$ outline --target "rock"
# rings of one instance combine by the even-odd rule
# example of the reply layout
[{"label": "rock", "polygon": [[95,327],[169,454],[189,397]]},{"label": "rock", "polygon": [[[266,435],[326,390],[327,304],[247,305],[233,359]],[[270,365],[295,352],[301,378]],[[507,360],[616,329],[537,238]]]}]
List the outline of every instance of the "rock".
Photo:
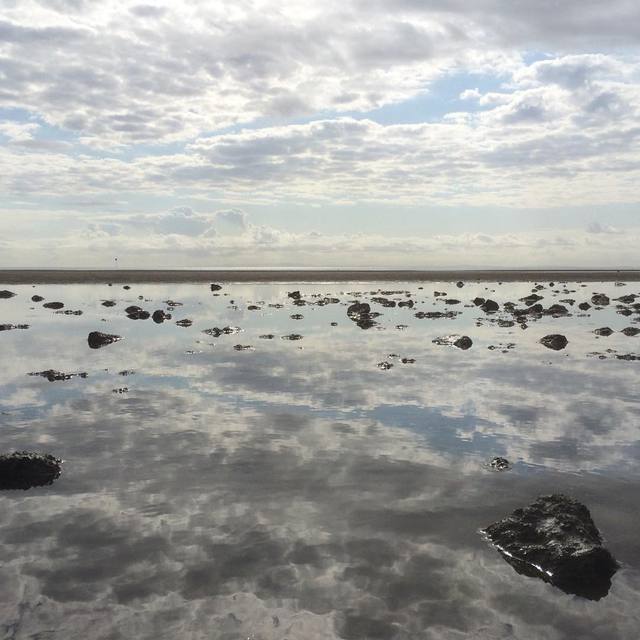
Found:
[{"label": "rock", "polygon": [[155,310],[151,316],[153,321],[157,324],[163,323],[166,320],[172,319],[172,315],[167,313],[163,310]]},{"label": "rock", "polygon": [[32,376],[38,376],[46,378],[50,382],[57,381],[61,381],[68,380],[75,377],[87,378],[87,372],[75,373],[70,374],[54,370],[50,369],[51,370],[40,371],[42,372],[32,372],[27,375]]},{"label": "rock", "polygon": [[303,314],[294,314],[290,315],[290,318],[296,320],[300,320],[304,319],[304,318]]},{"label": "rock", "polygon": [[330,325],[334,327],[339,325],[338,324],[338,323],[334,321],[335,322],[331,322]]},{"label": "rock", "polygon": [[440,319],[444,318],[451,319],[455,318],[458,315],[460,315],[460,312],[452,311],[447,311],[445,312],[418,312],[414,314],[416,318],[421,319]]},{"label": "rock", "polygon": [[302,340],[303,336],[299,334],[292,333],[284,336],[282,336],[282,339],[293,341]]},{"label": "rock", "polygon": [[95,331],[88,334],[88,343],[89,347],[93,349],[97,349],[121,340],[121,336],[112,334],[107,334],[97,331]]},{"label": "rock", "polygon": [[292,299],[298,300],[301,298],[301,294],[299,290],[295,290],[297,291],[288,292],[287,296]]},{"label": "rock", "polygon": [[247,310],[252,311],[262,310],[260,309],[262,308],[256,305],[248,305]]},{"label": "rock", "polygon": [[259,336],[260,339],[267,339],[269,340],[274,338],[276,336],[273,334],[264,334]]},{"label": "rock", "polygon": [[609,297],[601,293],[599,293],[592,296],[591,301],[593,305],[598,306],[605,306],[609,305],[610,301]]},{"label": "rock", "polygon": [[240,328],[236,327],[232,327],[226,326],[221,329],[216,327],[210,329],[206,329],[201,332],[206,333],[204,334],[210,335],[214,337],[218,337],[224,334],[232,334],[240,332]]},{"label": "rock", "polygon": [[616,358],[620,360],[633,361],[635,361],[640,360],[640,356],[633,354],[622,354],[620,355],[616,355]]},{"label": "rock", "polygon": [[0,299],[8,299],[13,297],[17,295],[17,294],[8,290],[0,290]]},{"label": "rock", "polygon": [[634,337],[640,334],[640,328],[632,327],[627,327],[620,332],[629,337]]},{"label": "rock", "polygon": [[460,349],[465,350],[469,349],[473,345],[472,340],[468,336],[464,336],[450,335],[451,336],[440,337],[431,341],[435,344],[450,346],[454,346]]},{"label": "rock", "polygon": [[416,362],[417,361],[413,358],[408,358],[404,357],[400,359],[403,364],[412,364]]},{"label": "rock", "polygon": [[39,295],[34,295],[31,297],[31,301],[36,302],[42,302],[44,299],[45,298]]},{"label": "rock", "polygon": [[460,281],[459,280],[456,284],[457,287],[460,288],[464,287],[464,282]]},{"label": "rock", "polygon": [[549,315],[555,317],[564,316],[569,314],[569,310],[565,306],[558,304],[554,304],[547,309],[543,311],[543,315]]},{"label": "rock", "polygon": [[482,306],[485,302],[485,298],[479,297],[475,297],[472,302],[476,306]]},{"label": "rock", "polygon": [[212,283],[211,285],[210,283],[210,289],[213,293],[222,289],[222,286],[217,284]]},{"label": "rock", "polygon": [[481,306],[481,307],[485,313],[491,313],[495,312],[499,310],[499,306],[498,303],[490,299],[487,299]]},{"label": "rock", "polygon": [[379,304],[384,307],[387,308],[391,308],[396,307],[396,302],[387,298],[383,297],[372,297],[371,299],[373,303]]},{"label": "rock", "polygon": [[181,327],[188,327],[192,326],[193,322],[192,320],[187,318],[188,319],[183,319],[176,321],[176,323],[175,324]]},{"label": "rock", "polygon": [[444,301],[446,305],[453,305],[460,304],[460,300],[454,299],[445,299]]},{"label": "rock", "polygon": [[574,499],[560,494],[539,496],[530,506],[516,510],[509,516],[487,527],[483,532],[495,546],[507,562],[520,574],[540,578],[569,593],[593,600],[598,600],[607,595],[611,585],[611,578],[618,569],[618,564],[607,549],[602,546],[602,539],[586,506]]},{"label": "rock", "polygon": [[133,305],[126,308],[125,312],[128,318],[134,320],[145,320],[150,317],[150,313],[144,310],[140,306]]},{"label": "rock", "polygon": [[382,370],[388,370],[392,368],[393,364],[386,361],[384,361],[377,364],[377,367]]},{"label": "rock", "polygon": [[567,346],[568,342],[567,338],[563,335],[559,334],[551,334],[543,337],[540,341],[541,344],[550,349],[558,351],[563,349]]},{"label": "rock", "polygon": [[578,304],[578,308],[583,311],[586,311],[590,309],[591,307],[591,305],[589,303],[585,302]]},{"label": "rock", "polygon": [[402,308],[404,307],[409,308],[413,308],[414,306],[414,301],[412,300],[406,300],[398,302],[398,307]]},{"label": "rock", "polygon": [[233,350],[240,351],[253,350],[253,347],[250,345],[245,345],[237,344],[233,346]]},{"label": "rock", "polygon": [[543,299],[543,296],[533,293],[529,295],[519,299],[520,301],[525,303],[528,307],[529,306]]},{"label": "rock", "polygon": [[366,330],[371,328],[377,324],[374,319],[378,314],[371,313],[370,304],[356,302],[348,307],[347,312],[348,317],[358,325],[361,329]]},{"label": "rock", "polygon": [[504,471],[508,470],[512,467],[509,462],[506,458],[500,457],[495,457],[489,462],[487,466],[492,470],[497,471]]},{"label": "rock", "polygon": [[60,476],[62,461],[49,454],[41,454],[25,451],[0,455],[0,490],[25,490],[39,486],[49,485]]},{"label": "rock", "polygon": [[83,311],[81,310],[75,310],[67,309],[65,310],[61,310],[55,311],[56,314],[61,315],[66,315],[70,316],[71,315],[78,316],[83,315]]},{"label": "rock", "polygon": [[64,303],[55,301],[53,302],[44,303],[43,306],[44,308],[56,310],[62,309],[64,307]]},{"label": "rock", "polygon": [[129,290],[132,288],[128,285],[124,285],[123,288],[125,290]]},{"label": "rock", "polygon": [[633,304],[638,296],[634,294],[628,294],[630,295],[626,295],[616,298],[614,299],[625,304]]},{"label": "rock", "polygon": [[5,331],[19,329],[27,329],[31,326],[27,324],[20,324],[16,325],[12,324],[0,324],[0,331]]},{"label": "rock", "polygon": [[100,304],[105,307],[112,307],[116,305],[116,301],[112,300],[105,300]]},{"label": "rock", "polygon": [[607,327],[603,327],[598,329],[594,330],[594,333],[599,336],[607,337],[613,334],[614,332],[611,328]]}]

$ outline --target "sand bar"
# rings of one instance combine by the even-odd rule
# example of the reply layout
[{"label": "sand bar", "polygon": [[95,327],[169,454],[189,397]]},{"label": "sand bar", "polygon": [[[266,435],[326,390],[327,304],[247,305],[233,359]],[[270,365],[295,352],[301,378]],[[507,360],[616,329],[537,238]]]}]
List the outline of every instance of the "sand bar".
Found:
[{"label": "sand bar", "polygon": [[6,269],[0,271],[0,285],[23,284],[89,284],[112,283],[116,284],[137,283],[185,283],[214,282],[218,283],[283,282],[299,283],[306,282],[380,282],[385,281],[422,282],[454,281],[477,282],[558,281],[609,282],[618,281],[635,282],[640,281],[640,270],[444,270],[284,270],[102,270],[72,270]]}]

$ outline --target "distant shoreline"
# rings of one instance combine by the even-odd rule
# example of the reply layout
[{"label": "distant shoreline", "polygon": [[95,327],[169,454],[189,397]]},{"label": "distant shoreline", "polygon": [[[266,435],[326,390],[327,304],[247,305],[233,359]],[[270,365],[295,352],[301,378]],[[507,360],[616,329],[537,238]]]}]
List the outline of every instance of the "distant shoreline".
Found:
[{"label": "distant shoreline", "polygon": [[6,269],[0,271],[0,285],[25,284],[97,284],[114,283],[118,284],[183,283],[210,282],[214,283],[321,282],[423,282],[451,281],[478,282],[580,281],[587,282],[603,281],[610,282],[618,281],[640,282],[640,270],[359,270],[355,269],[333,270],[269,270],[265,269],[247,270],[132,270],[128,269],[116,270]]}]

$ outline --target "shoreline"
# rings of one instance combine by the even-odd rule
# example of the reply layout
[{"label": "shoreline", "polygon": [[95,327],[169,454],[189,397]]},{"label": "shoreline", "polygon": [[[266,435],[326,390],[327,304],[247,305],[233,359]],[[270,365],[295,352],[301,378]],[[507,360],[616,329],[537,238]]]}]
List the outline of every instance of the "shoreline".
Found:
[{"label": "shoreline", "polygon": [[219,283],[318,282],[440,282],[450,281],[477,282],[514,282],[553,281],[612,282],[619,281],[640,282],[640,270],[440,270],[364,270],[360,269],[328,270],[270,270],[266,269],[246,270],[180,270],[124,269],[120,270],[10,269],[0,269],[0,285],[31,284],[146,284],[215,282]]}]

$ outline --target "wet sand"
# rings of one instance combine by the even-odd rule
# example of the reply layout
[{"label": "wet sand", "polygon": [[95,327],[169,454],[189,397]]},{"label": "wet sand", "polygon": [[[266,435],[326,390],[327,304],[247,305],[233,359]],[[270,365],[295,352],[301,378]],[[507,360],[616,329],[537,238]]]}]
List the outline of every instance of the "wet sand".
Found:
[{"label": "wet sand", "polygon": [[589,281],[593,282],[640,281],[640,270],[350,270],[154,270],[68,270],[6,269],[0,271],[0,284],[61,284],[140,283],[255,282],[361,282],[400,281],[411,282],[462,281],[466,282]]}]

